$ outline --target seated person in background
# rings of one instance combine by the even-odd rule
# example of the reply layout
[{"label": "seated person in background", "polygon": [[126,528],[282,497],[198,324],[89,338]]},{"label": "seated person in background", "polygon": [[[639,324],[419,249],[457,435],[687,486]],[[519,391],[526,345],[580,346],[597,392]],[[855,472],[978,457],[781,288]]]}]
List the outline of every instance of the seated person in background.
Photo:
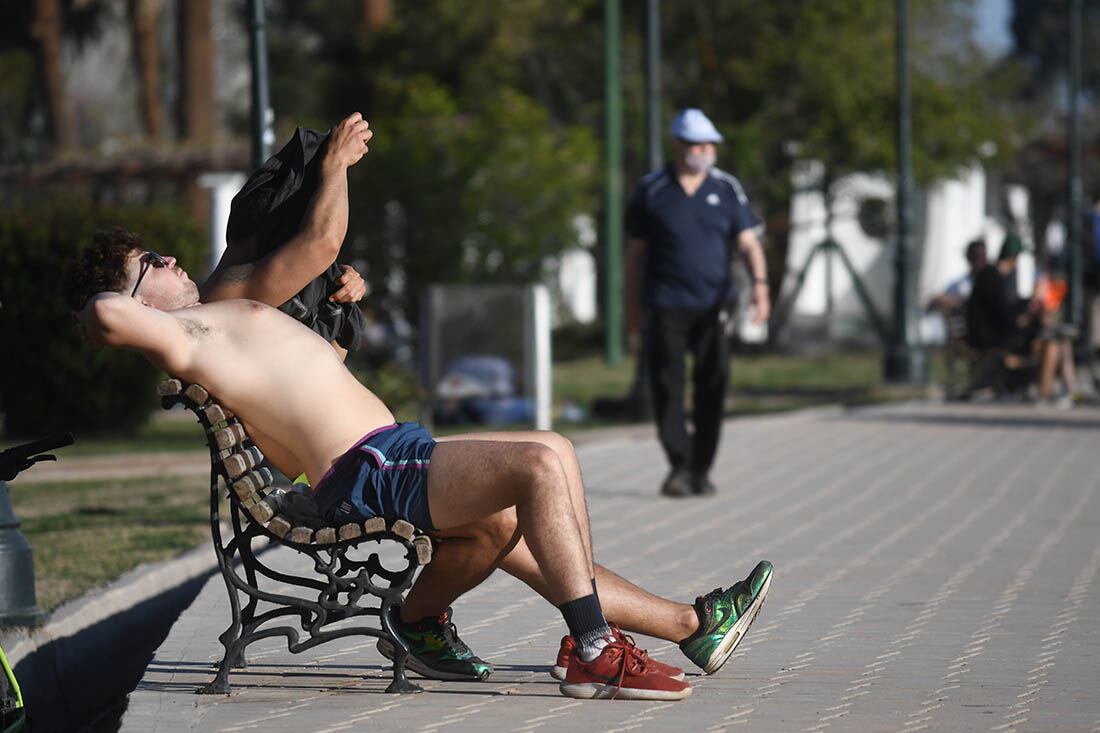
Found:
[{"label": "seated person in background", "polygon": [[935,296],[929,306],[929,310],[939,311],[945,314],[959,312],[963,310],[972,291],[974,280],[978,273],[988,265],[987,249],[984,239],[978,238],[969,242],[965,250],[965,257],[970,268],[967,273],[948,284],[943,293]]},{"label": "seated person in background", "polygon": [[1019,254],[1023,251],[1023,244],[1018,236],[1011,234],[1006,236],[995,264],[988,265],[977,273],[974,279],[972,291],[966,303],[967,340],[970,346],[980,352],[1002,352],[1006,367],[1018,368],[1030,353],[1037,321],[1027,302],[1019,299],[1016,282],[1016,265]]},{"label": "seated person in background", "polygon": [[[280,456],[275,465],[287,475],[308,474],[324,516],[334,524],[375,516],[407,519],[436,538],[507,511],[514,513],[517,530],[509,555],[519,552],[515,567],[526,567],[526,581],[558,607],[570,631],[562,694],[582,698],[619,696],[625,699],[682,699],[692,692],[678,669],[651,659],[620,631],[609,626],[597,590],[598,577],[621,618],[645,632],[680,641],[681,650],[710,674],[723,665],[753,621],[770,587],[771,565],[762,561],[744,581],[698,598],[694,607],[656,597],[593,563],[588,518],[577,458],[567,440],[547,433],[542,440],[500,440],[478,434],[436,443],[418,424],[395,424],[390,410],[351,375],[326,341],[293,318],[253,300],[233,300],[200,305],[197,286],[175,265],[137,245],[132,235],[117,231],[101,235],[76,259],[67,277],[66,294],[89,341],[139,351],[152,363],[184,381],[202,384],[247,425],[261,429],[251,435],[265,455]],[[384,470],[399,464],[409,470]]]},{"label": "seated person in background", "polygon": [[[1071,324],[1065,322],[1063,316],[1063,304],[1068,291],[1068,285],[1063,272],[1051,262],[1037,280],[1035,295],[1033,299],[1038,305],[1039,327],[1036,344],[1040,359],[1038,392],[1040,400],[1065,408],[1072,407],[1076,383],[1073,354],[1073,342],[1078,330]],[[1063,384],[1062,394],[1056,398],[1054,390],[1055,372],[1060,374]]]}]

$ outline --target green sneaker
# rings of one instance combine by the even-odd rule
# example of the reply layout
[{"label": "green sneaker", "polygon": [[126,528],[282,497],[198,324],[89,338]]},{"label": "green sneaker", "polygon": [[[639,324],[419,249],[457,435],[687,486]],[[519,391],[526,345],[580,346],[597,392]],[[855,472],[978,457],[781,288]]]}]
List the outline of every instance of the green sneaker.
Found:
[{"label": "green sneaker", "polygon": [[725,590],[718,588],[707,594],[697,598],[694,605],[700,620],[699,631],[680,642],[680,650],[708,675],[717,672],[729,658],[760,610],[770,587],[773,566],[767,561],[761,561],[745,580],[739,582]]},{"label": "green sneaker", "polygon": [[[452,610],[448,608],[441,616],[410,623],[395,619],[395,625],[399,634],[409,647],[411,653],[407,659],[407,668],[427,678],[441,680],[486,680],[493,672],[493,666],[477,657],[459,637],[455,626],[451,621]],[[381,654],[392,661],[396,656],[394,645],[388,639],[378,638],[377,649]]]}]

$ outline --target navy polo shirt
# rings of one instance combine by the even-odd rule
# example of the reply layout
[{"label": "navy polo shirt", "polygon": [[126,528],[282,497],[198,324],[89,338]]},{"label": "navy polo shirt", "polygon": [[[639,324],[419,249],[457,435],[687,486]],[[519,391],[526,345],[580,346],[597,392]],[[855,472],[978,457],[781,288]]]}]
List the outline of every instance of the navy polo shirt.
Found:
[{"label": "navy polo shirt", "polygon": [[644,263],[644,297],[646,306],[658,308],[706,309],[733,299],[734,292],[730,270],[731,243],[745,230],[760,225],[736,177],[713,167],[697,191],[690,198],[679,184],[674,167],[670,165],[643,178],[634,191],[626,215],[626,231],[630,237],[646,240]]}]

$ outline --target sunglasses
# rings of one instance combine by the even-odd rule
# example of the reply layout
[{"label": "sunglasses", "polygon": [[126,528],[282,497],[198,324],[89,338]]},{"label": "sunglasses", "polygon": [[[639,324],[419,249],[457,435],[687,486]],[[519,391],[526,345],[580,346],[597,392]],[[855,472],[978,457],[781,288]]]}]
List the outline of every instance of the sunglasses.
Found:
[{"label": "sunglasses", "polygon": [[131,293],[132,298],[135,294],[143,278],[150,268],[164,268],[170,266],[167,259],[153,251],[148,251],[140,256],[139,260],[141,267],[137,281]]}]

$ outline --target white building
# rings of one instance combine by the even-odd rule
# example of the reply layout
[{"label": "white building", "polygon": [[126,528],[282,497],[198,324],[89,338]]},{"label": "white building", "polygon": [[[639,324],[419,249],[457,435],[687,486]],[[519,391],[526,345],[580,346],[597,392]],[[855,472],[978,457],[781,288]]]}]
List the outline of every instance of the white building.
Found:
[{"label": "white building", "polygon": [[[813,160],[795,166],[786,277],[776,302],[784,303],[793,296],[799,276],[805,270],[803,284],[792,304],[778,341],[792,347],[836,340],[872,344],[878,337],[842,259],[845,255],[864,285],[869,298],[887,326],[892,323],[894,271],[894,183],[883,174],[852,174],[834,182],[831,220],[826,214],[825,198],[820,185],[825,166]],[[1022,186],[1005,186],[1003,191],[990,192],[984,170],[978,164],[963,171],[957,179],[941,179],[913,197],[912,218],[917,303],[923,307],[951,282],[968,272],[964,253],[967,243],[978,236],[986,238],[990,259],[995,258],[1006,230],[1011,226],[1029,243],[1034,242],[1028,215],[1028,193]],[[1030,295],[1034,276],[1034,259],[1027,253],[1019,259],[1018,273],[1021,295]],[[943,340],[942,326],[938,318],[925,318],[920,325],[923,339],[932,345]],[[826,228],[843,253],[818,247],[826,238]]]}]

